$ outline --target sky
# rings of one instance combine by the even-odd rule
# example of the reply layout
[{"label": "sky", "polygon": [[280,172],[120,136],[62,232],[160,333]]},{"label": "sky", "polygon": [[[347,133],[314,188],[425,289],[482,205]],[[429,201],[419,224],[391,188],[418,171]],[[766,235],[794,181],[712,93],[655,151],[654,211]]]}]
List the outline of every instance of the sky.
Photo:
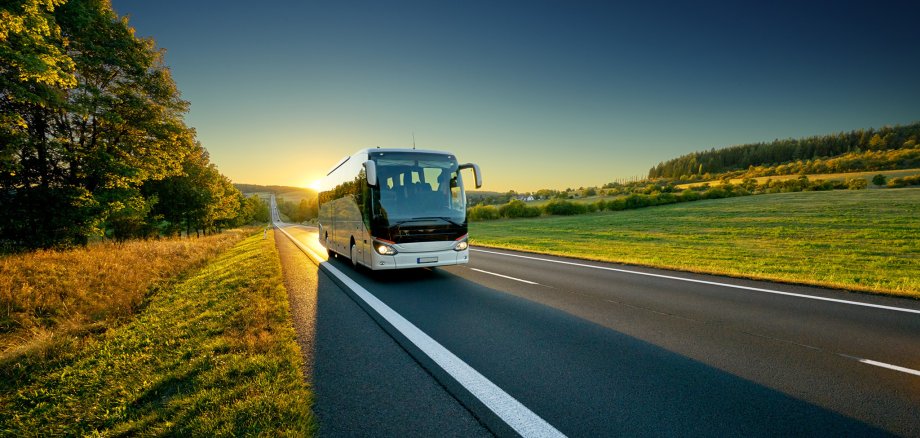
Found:
[{"label": "sky", "polygon": [[920,2],[687,2],[465,1],[461,2],[241,1],[111,0],[115,11],[128,17],[138,36],[155,38],[183,96],[192,106],[186,119],[223,173],[238,183],[310,186],[345,156],[365,147],[412,147],[413,132],[418,148],[451,151],[462,162],[475,162],[482,168],[485,190],[499,191],[598,186],[623,177],[644,176],[656,163],[698,150],[920,121],[920,38],[916,24]]}]

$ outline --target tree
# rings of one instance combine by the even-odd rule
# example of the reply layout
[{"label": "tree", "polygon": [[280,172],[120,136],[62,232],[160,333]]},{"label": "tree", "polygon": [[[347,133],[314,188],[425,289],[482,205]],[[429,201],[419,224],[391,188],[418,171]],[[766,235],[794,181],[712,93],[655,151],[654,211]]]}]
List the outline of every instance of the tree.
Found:
[{"label": "tree", "polygon": [[195,140],[195,133],[182,119],[188,110],[153,40],[136,38],[126,19],[118,17],[107,0],[16,0],[4,3],[0,19],[0,249],[83,244],[92,235],[126,238],[147,236],[161,232],[173,235],[183,228],[211,232],[237,223],[244,205],[243,197],[208,160],[206,152]]},{"label": "tree", "polygon": [[872,179],[872,183],[875,185],[881,186],[886,185],[887,179],[885,175],[881,174],[876,174]]},{"label": "tree", "polygon": [[270,221],[270,216],[269,205],[257,195],[253,195],[245,199],[245,200],[236,224],[241,225],[248,224],[253,222],[260,223],[266,223]]}]

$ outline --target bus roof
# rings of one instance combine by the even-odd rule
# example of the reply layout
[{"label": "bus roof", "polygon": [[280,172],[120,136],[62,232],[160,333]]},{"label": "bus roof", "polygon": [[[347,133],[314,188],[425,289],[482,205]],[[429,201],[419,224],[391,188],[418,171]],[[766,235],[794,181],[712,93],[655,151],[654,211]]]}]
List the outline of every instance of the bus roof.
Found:
[{"label": "bus roof", "polygon": [[450,155],[455,156],[455,154],[448,152],[444,151],[428,150],[419,149],[401,148],[366,148],[355,153],[367,153],[384,152],[384,153],[393,152],[423,153],[445,155]]}]

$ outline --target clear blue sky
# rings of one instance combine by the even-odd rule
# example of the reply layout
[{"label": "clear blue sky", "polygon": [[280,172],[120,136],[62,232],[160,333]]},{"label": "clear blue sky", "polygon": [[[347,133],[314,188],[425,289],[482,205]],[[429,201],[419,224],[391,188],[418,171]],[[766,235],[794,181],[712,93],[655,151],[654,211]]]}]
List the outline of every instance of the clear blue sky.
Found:
[{"label": "clear blue sky", "polygon": [[657,162],[699,149],[920,121],[920,43],[918,2],[754,2],[686,3],[643,1],[618,5],[613,2],[312,2],[162,1],[112,0],[117,13],[128,15],[139,36],[154,38],[167,52],[166,60],[185,99],[192,103],[188,120],[222,172],[237,182],[307,186],[340,158],[364,146],[409,147],[413,131],[419,147],[454,151],[461,161],[476,161],[483,169],[487,190],[529,190],[599,185],[620,177],[643,175]]}]

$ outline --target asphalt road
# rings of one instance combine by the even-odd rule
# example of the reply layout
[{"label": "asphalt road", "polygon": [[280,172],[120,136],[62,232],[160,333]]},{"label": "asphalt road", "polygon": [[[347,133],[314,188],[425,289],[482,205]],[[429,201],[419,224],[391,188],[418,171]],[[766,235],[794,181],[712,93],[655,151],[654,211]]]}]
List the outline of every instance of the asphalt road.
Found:
[{"label": "asphalt road", "polygon": [[[889,435],[920,436],[920,358],[920,312],[920,302],[822,289],[584,261],[475,247],[468,266],[376,273],[353,269],[344,259],[327,261],[561,432],[570,436],[657,435],[755,436],[798,435],[862,436]],[[312,228],[285,226],[294,238],[324,254]],[[738,288],[729,285],[763,289],[767,291]]]}]

